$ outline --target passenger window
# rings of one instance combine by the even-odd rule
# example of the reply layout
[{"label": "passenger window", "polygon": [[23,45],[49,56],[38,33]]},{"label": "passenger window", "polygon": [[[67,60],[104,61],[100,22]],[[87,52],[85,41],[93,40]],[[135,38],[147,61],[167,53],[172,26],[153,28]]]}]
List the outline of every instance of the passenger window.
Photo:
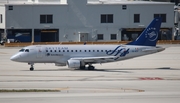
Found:
[{"label": "passenger window", "polygon": [[29,49],[26,49],[25,52],[29,52]]},{"label": "passenger window", "polygon": [[81,53],[81,50],[80,51]]},{"label": "passenger window", "polygon": [[73,52],[73,50],[70,51]]},{"label": "passenger window", "polygon": [[99,50],[96,51],[99,52]]},{"label": "passenger window", "polygon": [[65,52],[65,50],[62,51]]},{"label": "passenger window", "polygon": [[100,51],[103,52],[103,50]]},{"label": "passenger window", "polygon": [[58,51],[61,52],[61,50]]},{"label": "passenger window", "polygon": [[78,51],[76,50],[75,50],[76,52]]},{"label": "passenger window", "polygon": [[56,50],[55,51],[56,53]]},{"label": "passenger window", "polygon": [[91,50],[88,51],[91,52]]},{"label": "passenger window", "polygon": [[95,52],[95,50],[92,51]]},{"label": "passenger window", "polygon": [[86,50],[83,51],[86,52]]},{"label": "passenger window", "polygon": [[45,51],[48,52],[48,50]]},{"label": "passenger window", "polygon": [[69,50],[66,51],[69,52]]},{"label": "passenger window", "polygon": [[49,51],[52,52],[52,50]]}]

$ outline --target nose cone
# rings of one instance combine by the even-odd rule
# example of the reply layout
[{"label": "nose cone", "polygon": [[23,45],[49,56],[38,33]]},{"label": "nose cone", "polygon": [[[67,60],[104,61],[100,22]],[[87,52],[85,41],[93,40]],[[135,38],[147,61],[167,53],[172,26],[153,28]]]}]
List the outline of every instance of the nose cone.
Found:
[{"label": "nose cone", "polygon": [[17,55],[13,55],[10,59],[13,61],[18,61],[19,56]]}]

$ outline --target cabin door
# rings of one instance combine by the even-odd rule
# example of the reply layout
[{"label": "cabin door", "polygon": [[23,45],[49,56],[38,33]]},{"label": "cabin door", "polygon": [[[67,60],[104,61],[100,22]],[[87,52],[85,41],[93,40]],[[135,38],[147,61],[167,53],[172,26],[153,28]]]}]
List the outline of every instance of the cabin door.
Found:
[{"label": "cabin door", "polygon": [[37,58],[43,58],[43,50],[41,46],[37,46]]}]

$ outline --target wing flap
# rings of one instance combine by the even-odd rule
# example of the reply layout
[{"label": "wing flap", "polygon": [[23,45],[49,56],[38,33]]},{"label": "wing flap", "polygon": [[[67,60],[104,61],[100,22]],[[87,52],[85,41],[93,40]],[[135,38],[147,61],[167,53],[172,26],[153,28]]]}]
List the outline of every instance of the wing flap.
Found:
[{"label": "wing flap", "polygon": [[114,61],[114,59],[118,57],[114,56],[103,56],[101,57],[75,57],[70,59],[75,60],[80,60],[85,62],[89,62],[100,63],[110,61]]}]

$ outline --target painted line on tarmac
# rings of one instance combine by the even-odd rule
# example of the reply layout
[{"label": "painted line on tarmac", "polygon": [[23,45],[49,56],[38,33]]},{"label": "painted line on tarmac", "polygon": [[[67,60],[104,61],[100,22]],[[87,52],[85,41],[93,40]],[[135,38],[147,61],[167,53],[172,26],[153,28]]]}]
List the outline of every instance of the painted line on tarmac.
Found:
[{"label": "painted line on tarmac", "polygon": [[1,54],[7,54],[9,53],[1,52],[0,53]]},{"label": "painted line on tarmac", "polygon": [[109,92],[114,93],[124,93],[139,92],[145,92],[145,90],[139,89],[124,88],[98,88],[84,87],[69,87],[71,88],[67,87],[62,87],[64,88],[57,88],[54,90],[58,90],[62,92],[67,92],[68,93],[73,92],[77,92],[75,93],[79,92],[94,93],[104,93],[106,92],[111,93]]},{"label": "painted line on tarmac", "polygon": [[157,77],[141,77],[138,79],[143,80],[165,80],[163,78]]}]

